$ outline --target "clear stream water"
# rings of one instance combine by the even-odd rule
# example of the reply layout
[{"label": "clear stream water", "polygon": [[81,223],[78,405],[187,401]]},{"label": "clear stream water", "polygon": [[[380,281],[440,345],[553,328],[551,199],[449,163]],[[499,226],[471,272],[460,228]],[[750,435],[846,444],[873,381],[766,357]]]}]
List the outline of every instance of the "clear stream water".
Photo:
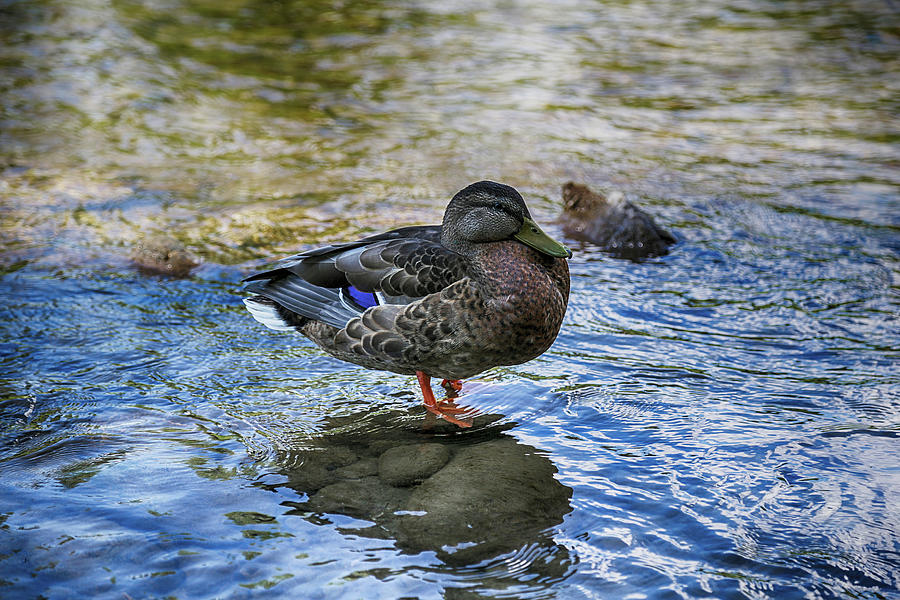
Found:
[{"label": "clear stream water", "polygon": [[[0,3],[0,271],[0,595],[4,598],[806,598],[900,598],[900,301],[900,9],[894,0],[683,1],[321,2],[238,0],[8,0]],[[562,183],[573,179],[605,191],[621,190],[680,238],[671,255],[634,264],[573,243],[571,300],[563,330],[550,352],[526,365],[490,370],[466,385],[462,400],[488,415],[471,430],[425,429],[414,380],[332,361],[303,339],[262,329],[241,307],[239,280],[268,261],[301,249],[406,224],[437,222],[451,194],[479,178],[514,184],[554,236]],[[459,471],[432,506],[400,512],[366,495],[377,490],[405,498],[409,488],[377,487],[377,457],[388,448],[422,442],[443,444],[456,458],[480,451],[490,469]],[[162,237],[174,239],[202,262],[186,279],[147,274],[130,262],[135,249]],[[547,501],[515,532],[493,516],[524,497],[513,488]],[[424,534],[401,523],[424,518],[446,495],[450,521]],[[326,501],[316,492],[340,476],[359,501]],[[451,523],[469,525],[470,538],[459,544]],[[503,488],[506,476],[526,478],[525,487]]]}]

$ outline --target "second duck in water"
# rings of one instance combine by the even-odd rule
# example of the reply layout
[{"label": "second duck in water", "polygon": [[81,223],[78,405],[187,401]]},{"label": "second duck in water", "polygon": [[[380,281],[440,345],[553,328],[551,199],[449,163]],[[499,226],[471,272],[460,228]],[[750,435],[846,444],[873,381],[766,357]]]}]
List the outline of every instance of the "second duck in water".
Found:
[{"label": "second duck in water", "polygon": [[481,180],[456,193],[447,207],[441,225],[405,227],[358,240],[311,250],[282,260],[275,268],[247,278],[245,305],[256,320],[273,329],[298,331],[337,358],[369,368],[417,375],[427,409],[463,427],[470,423],[453,416],[460,410],[453,405],[435,401],[429,378],[439,377],[458,390],[462,380],[495,366],[520,364],[543,354],[555,340],[565,314],[569,292],[568,249],[545,234],[532,219],[521,195],[511,186]]}]

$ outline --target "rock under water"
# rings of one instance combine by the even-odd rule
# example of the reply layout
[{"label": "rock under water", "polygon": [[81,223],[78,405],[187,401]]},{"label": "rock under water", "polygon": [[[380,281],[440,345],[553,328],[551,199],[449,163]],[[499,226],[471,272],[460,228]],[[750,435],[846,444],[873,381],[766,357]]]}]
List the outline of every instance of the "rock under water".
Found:
[{"label": "rock under water", "polygon": [[363,430],[349,431],[302,443],[304,448],[283,457],[288,486],[308,497],[306,502],[292,504],[295,512],[317,519],[333,513],[371,522],[373,526],[355,530],[360,535],[394,540],[398,548],[406,552],[433,551],[444,563],[459,565],[472,564],[536,544],[549,544],[547,530],[560,523],[570,510],[571,489],[555,479],[557,469],[538,449],[521,443],[505,433],[493,414],[476,417],[474,430],[463,432],[440,421],[422,429],[420,419],[394,412],[377,416]]},{"label": "rock under water", "polygon": [[572,239],[595,244],[618,258],[637,259],[668,254],[668,247],[676,242],[675,236],[658,226],[650,215],[627,200],[622,192],[614,191],[607,196],[593,191],[585,185],[568,182],[563,187],[564,211],[559,221],[566,236]]}]

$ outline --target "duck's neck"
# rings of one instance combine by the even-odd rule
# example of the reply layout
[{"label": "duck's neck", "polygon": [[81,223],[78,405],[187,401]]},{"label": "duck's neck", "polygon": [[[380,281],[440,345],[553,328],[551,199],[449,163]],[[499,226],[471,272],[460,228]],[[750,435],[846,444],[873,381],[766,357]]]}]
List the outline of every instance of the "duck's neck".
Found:
[{"label": "duck's neck", "polygon": [[519,242],[512,240],[479,244],[467,258],[470,262],[470,276],[486,298],[502,298],[508,301],[518,299],[528,302],[551,291],[561,293],[567,301],[569,283],[567,261],[545,255]]}]

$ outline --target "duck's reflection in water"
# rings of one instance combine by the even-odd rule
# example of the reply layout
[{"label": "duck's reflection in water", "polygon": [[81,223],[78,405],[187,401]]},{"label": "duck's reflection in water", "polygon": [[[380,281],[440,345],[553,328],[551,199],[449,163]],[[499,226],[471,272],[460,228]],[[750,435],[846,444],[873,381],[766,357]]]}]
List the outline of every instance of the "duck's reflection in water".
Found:
[{"label": "duck's reflection in water", "polygon": [[420,407],[410,412],[393,411],[332,419],[320,437],[292,440],[293,448],[281,450],[279,461],[288,486],[308,497],[305,502],[290,502],[291,512],[317,523],[329,523],[327,514],[345,515],[371,523],[355,529],[342,529],[344,533],[394,541],[398,548],[409,553],[432,551],[447,567],[503,567],[507,574],[525,571],[543,580],[563,578],[572,565],[566,550],[553,542],[551,528],[561,523],[570,509],[572,490],[555,479],[556,468],[538,449],[521,443],[505,432],[514,425],[501,423],[499,415],[477,415],[472,428],[464,430],[445,422],[429,420]]}]

